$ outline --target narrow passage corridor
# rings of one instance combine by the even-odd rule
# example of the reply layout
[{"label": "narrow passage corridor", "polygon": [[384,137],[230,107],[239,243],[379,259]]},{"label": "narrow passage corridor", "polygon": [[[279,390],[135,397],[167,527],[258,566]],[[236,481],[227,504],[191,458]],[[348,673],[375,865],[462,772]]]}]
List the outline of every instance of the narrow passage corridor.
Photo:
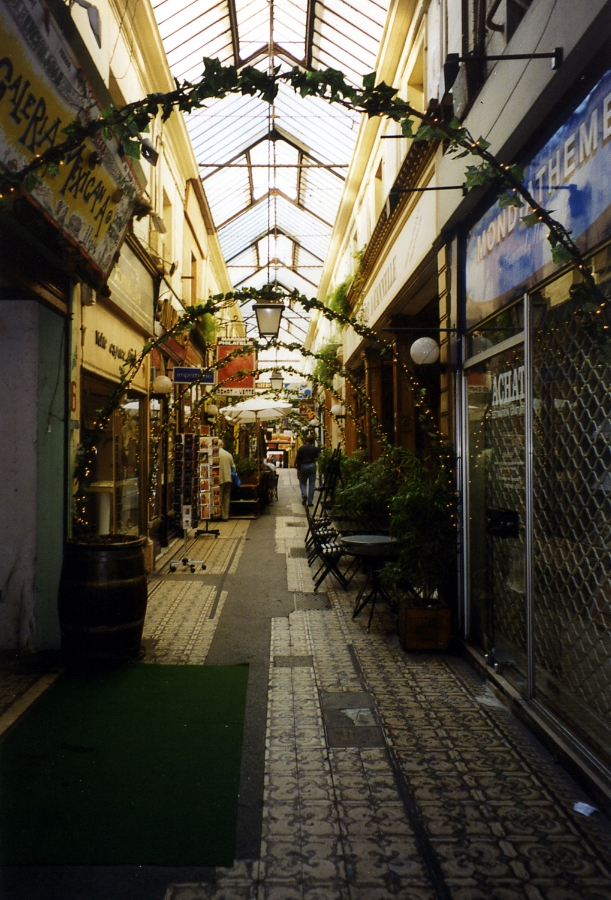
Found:
[{"label": "narrow passage corridor", "polygon": [[[575,810],[575,803],[593,804],[458,656],[405,653],[400,647],[389,612],[378,607],[370,634],[366,630],[367,615],[351,620],[354,592],[337,591],[330,577],[316,595],[304,551],[306,521],[294,470],[281,472],[278,502],[260,519],[222,522],[220,538],[199,538],[188,551],[208,564],[204,574],[169,574],[169,559],[182,553],[182,544],[175,544],[152,578],[145,633],[148,664],[249,665],[235,866],[225,869],[169,869],[138,867],[5,869],[0,884],[1,900],[391,900],[610,900],[611,825],[598,810],[586,816]],[[39,688],[28,683],[44,674],[14,670],[1,700],[22,695],[0,719],[2,728]]]}]

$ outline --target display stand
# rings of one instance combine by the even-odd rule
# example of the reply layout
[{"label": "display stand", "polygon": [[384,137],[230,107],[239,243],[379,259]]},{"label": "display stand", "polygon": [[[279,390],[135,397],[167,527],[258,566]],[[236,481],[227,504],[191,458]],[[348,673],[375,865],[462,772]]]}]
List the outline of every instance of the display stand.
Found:
[{"label": "display stand", "polygon": [[195,533],[197,537],[210,536],[219,537],[221,531],[217,528],[209,528],[209,521],[211,520],[205,519],[205,529],[198,528]]},{"label": "display stand", "polygon": [[[210,528],[210,521],[219,517],[221,513],[220,504],[220,438],[205,435],[200,437],[198,467],[199,485],[200,527],[195,534],[199,536],[210,536],[219,537],[220,533],[219,528]],[[201,528],[201,522],[205,523],[205,528]]]}]

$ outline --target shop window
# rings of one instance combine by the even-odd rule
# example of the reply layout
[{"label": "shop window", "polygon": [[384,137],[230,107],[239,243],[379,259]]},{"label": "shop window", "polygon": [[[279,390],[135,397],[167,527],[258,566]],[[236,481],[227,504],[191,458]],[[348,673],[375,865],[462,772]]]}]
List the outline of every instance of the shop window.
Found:
[{"label": "shop window", "polygon": [[509,307],[473,331],[467,338],[467,359],[489,350],[520,334],[524,331],[523,301],[521,300],[516,304]]},{"label": "shop window", "polygon": [[[138,535],[142,531],[141,514],[142,434],[142,401],[139,395],[133,392],[128,392],[103,433],[97,445],[89,489],[88,516],[98,534],[118,533]],[[82,415],[84,428],[91,428],[96,422],[100,412],[106,405],[115,386],[91,376],[84,376],[82,392]]]},{"label": "shop window", "polygon": [[[611,332],[604,308],[572,298],[569,292],[573,279],[572,272],[548,284],[533,296],[533,475],[534,633],[536,695],[610,760],[611,741],[611,540]],[[611,251],[606,247],[592,259],[595,278],[606,297],[611,294]]]}]

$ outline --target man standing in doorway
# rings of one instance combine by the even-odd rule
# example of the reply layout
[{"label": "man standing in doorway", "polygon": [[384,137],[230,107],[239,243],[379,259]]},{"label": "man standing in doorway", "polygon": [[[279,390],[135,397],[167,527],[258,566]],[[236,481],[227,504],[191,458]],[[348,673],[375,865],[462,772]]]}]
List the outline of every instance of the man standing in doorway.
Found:
[{"label": "man standing in doorway", "polygon": [[314,439],[312,435],[308,435],[304,444],[299,448],[296,458],[296,464],[302,497],[302,504],[311,507],[313,506],[316,474],[316,460],[320,453],[320,448],[316,447],[314,443]]},{"label": "man standing in doorway", "polygon": [[232,483],[232,470],[234,467],[234,461],[232,455],[222,446],[219,451],[219,473],[221,516],[222,521],[227,521],[229,517],[231,491]]}]

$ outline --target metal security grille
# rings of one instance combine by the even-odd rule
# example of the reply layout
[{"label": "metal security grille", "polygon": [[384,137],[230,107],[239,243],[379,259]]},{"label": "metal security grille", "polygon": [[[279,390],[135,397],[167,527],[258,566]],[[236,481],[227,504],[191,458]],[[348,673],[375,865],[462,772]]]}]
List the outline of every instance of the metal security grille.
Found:
[{"label": "metal security grille", "polygon": [[524,367],[523,344],[519,344],[470,369],[468,376],[471,606],[471,637],[498,662],[503,675],[522,691],[526,676],[525,529]]},{"label": "metal security grille", "polygon": [[602,748],[611,746],[611,532],[611,341],[596,308],[584,307],[572,300],[554,304],[554,297],[540,297],[540,305],[535,307],[534,358],[534,630],[536,691]]}]

